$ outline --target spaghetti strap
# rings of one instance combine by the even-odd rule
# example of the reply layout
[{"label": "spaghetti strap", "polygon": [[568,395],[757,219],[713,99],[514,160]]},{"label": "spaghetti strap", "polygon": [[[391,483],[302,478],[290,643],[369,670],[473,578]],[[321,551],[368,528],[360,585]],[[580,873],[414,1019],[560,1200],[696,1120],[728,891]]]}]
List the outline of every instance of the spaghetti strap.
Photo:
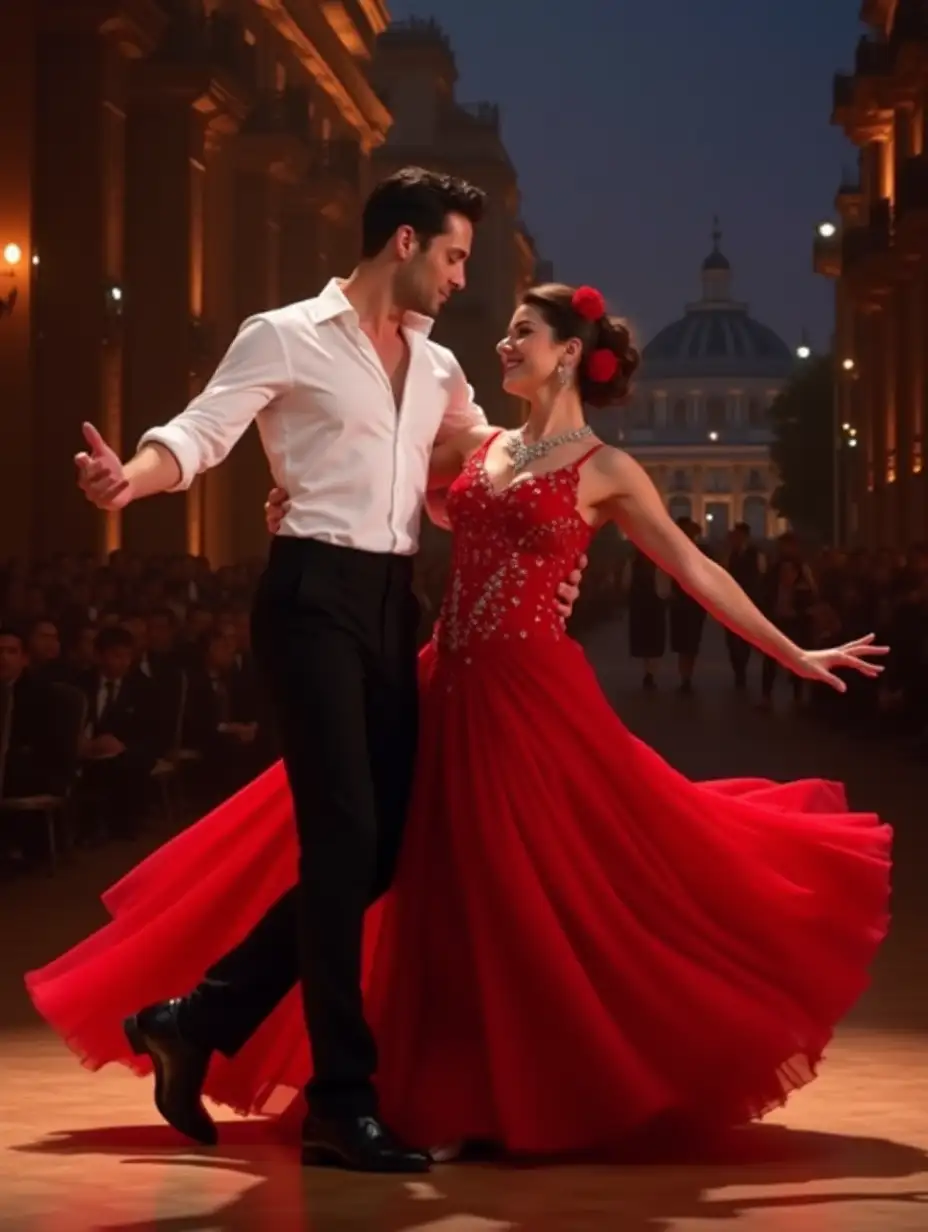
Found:
[{"label": "spaghetti strap", "polygon": [[592,456],[605,446],[603,442],[599,442],[591,448],[572,464],[572,465],[578,469]]},{"label": "spaghetti strap", "polygon": [[505,429],[501,428],[496,428],[473,453],[472,457],[479,458],[484,458],[490,447],[499,437],[505,433]]}]

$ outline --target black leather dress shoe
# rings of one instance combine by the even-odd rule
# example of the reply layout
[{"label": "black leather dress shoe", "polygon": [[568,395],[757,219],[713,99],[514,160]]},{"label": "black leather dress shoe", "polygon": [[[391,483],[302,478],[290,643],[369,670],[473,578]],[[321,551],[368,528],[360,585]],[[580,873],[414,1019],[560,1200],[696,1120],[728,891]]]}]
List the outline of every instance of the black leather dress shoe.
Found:
[{"label": "black leather dress shoe", "polygon": [[304,1123],[302,1141],[302,1164],[307,1165],[334,1166],[357,1171],[387,1173],[423,1173],[430,1170],[431,1160],[427,1153],[407,1147],[375,1117],[368,1116],[328,1119],[310,1115]]},{"label": "black leather dress shoe", "polygon": [[181,1003],[176,999],[154,1005],[125,1020],[124,1030],[135,1055],[148,1055],[153,1063],[155,1078],[155,1104],[162,1117],[180,1133],[203,1145],[212,1146],[218,1142],[218,1130],[202,1103],[202,1089],[211,1055],[209,1051],[191,1043],[182,1036],[178,1023],[178,1013]]}]

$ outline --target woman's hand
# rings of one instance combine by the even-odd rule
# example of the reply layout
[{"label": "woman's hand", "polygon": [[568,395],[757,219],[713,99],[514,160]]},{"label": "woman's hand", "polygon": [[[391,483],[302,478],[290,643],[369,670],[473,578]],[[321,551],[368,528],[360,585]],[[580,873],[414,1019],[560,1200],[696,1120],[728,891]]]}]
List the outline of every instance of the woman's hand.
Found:
[{"label": "woman's hand", "polygon": [[786,666],[796,675],[806,679],[826,684],[842,694],[847,691],[847,684],[834,673],[833,669],[842,668],[855,670],[867,677],[877,677],[884,671],[883,666],[868,661],[873,657],[885,656],[888,652],[888,647],[874,644],[874,635],[871,634],[840,646],[821,650],[799,650]]}]

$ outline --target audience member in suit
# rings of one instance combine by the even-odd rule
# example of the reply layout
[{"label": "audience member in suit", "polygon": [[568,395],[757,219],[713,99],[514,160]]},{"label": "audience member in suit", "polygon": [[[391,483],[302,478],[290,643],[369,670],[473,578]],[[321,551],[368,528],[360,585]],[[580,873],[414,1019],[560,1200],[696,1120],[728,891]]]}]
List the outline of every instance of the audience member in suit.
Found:
[{"label": "audience member in suit", "polygon": [[[727,554],[723,565],[754,603],[762,603],[763,585],[767,567],[766,557],[752,540],[750,526],[745,522],[737,522],[733,527],[729,537]],[[730,631],[726,630],[726,644],[737,690],[744,691],[747,687],[747,670],[754,647]]]},{"label": "audience member in suit", "polygon": [[58,625],[49,618],[40,618],[31,622],[26,632],[26,649],[30,674],[43,679],[50,683],[73,682],[73,678],[69,675],[66,664],[62,657],[61,637]]},{"label": "audience member in suit", "polygon": [[67,646],[64,658],[68,682],[80,686],[86,677],[93,669],[95,657],[94,647],[99,627],[92,623],[83,623],[75,627],[67,641]]},{"label": "audience member in suit", "polygon": [[[5,798],[59,793],[63,788],[62,771],[67,762],[66,750],[56,748],[51,742],[59,731],[59,725],[50,720],[55,699],[49,683],[29,669],[25,637],[17,630],[0,627],[0,749],[6,749],[2,793]],[[8,713],[11,717],[8,730],[6,725]]]},{"label": "audience member in suit", "polygon": [[194,602],[187,607],[186,617],[181,636],[180,651],[185,669],[194,669],[200,664],[202,656],[202,648],[205,637],[216,627],[216,619],[213,610],[203,604]]},{"label": "audience member in suit", "polygon": [[150,774],[159,755],[166,751],[156,695],[151,682],[134,667],[134,643],[131,633],[120,627],[104,627],[97,635],[95,642],[95,669],[85,677],[83,684],[88,698],[88,719],[82,751],[84,796],[92,801],[98,828],[118,837],[132,837],[137,831],[147,799]]},{"label": "audience member in suit", "polygon": [[134,635],[138,670],[151,681],[156,696],[159,715],[159,729],[164,747],[172,750],[176,748],[179,736],[179,723],[186,679],[185,661],[178,649],[178,621],[174,612],[167,607],[154,610],[145,618],[139,617],[131,618],[128,626]]},{"label": "audience member in suit", "polygon": [[[679,691],[683,696],[693,693],[693,675],[701,646],[706,617],[706,610],[675,581],[672,583],[669,614],[670,622],[671,651],[678,656]],[[685,516],[677,519],[677,525],[695,544],[698,540],[702,531],[699,524]],[[697,544],[704,553],[709,554],[707,548],[701,544]]]},{"label": "audience member in suit", "polygon": [[[68,785],[69,749],[66,745],[67,735],[60,722],[55,721],[55,692],[52,684],[29,669],[24,635],[17,630],[0,626],[0,750],[4,751],[0,796],[6,800],[62,793]],[[4,827],[6,855],[16,851],[28,864],[38,859],[42,848],[41,834],[32,814],[11,814],[8,825]]]},{"label": "audience member in suit", "polygon": [[199,662],[190,672],[183,744],[201,754],[205,778],[220,798],[237,790],[269,764],[270,754],[267,724],[262,713],[261,694],[255,677],[248,671],[237,668],[237,643],[229,628],[219,625],[201,638]]}]

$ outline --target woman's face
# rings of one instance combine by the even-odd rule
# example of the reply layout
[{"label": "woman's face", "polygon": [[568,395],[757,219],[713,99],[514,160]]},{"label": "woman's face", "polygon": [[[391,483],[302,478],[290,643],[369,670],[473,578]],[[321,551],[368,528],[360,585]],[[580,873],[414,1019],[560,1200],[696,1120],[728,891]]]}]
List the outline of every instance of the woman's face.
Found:
[{"label": "woman's face", "polygon": [[540,388],[552,381],[560,382],[559,365],[568,366],[572,372],[580,354],[580,339],[572,339],[565,343],[557,341],[552,330],[535,307],[523,304],[518,308],[511,321],[506,335],[497,345],[503,368],[502,385],[507,393],[525,399],[531,399]]}]

